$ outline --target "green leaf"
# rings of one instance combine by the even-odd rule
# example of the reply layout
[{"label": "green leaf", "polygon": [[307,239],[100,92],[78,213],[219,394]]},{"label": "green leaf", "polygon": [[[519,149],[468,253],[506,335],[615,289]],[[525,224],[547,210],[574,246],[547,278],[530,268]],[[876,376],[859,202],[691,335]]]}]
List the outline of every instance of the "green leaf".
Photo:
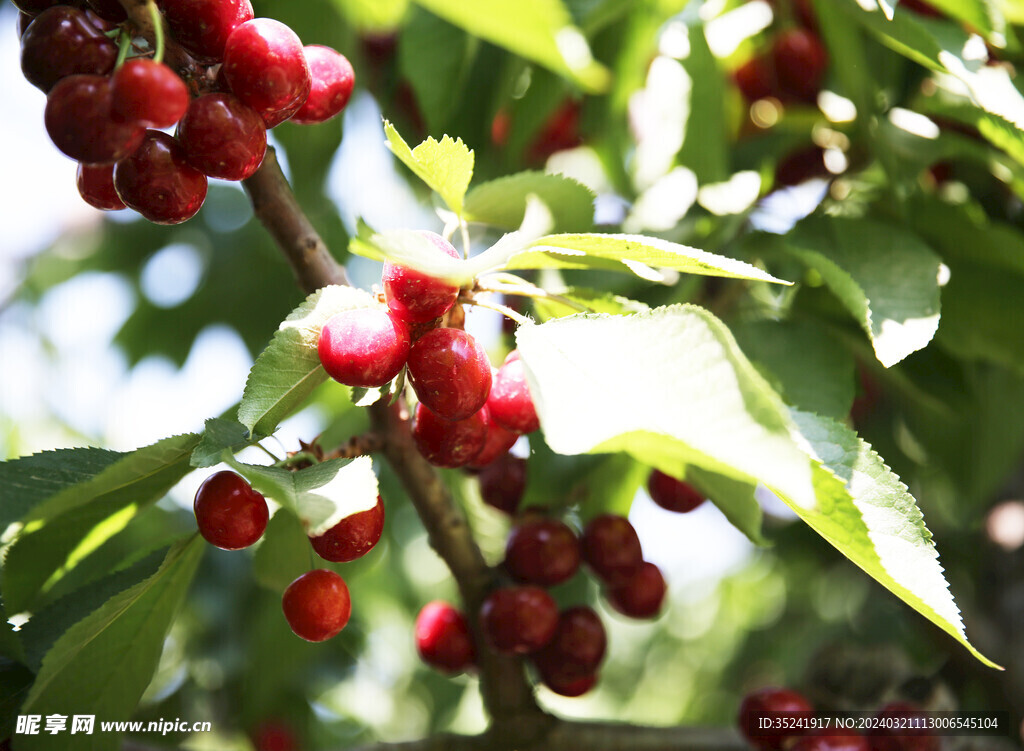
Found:
[{"label": "green leaf", "polygon": [[779,496],[830,543],[918,611],[943,628],[989,665],[966,641],[959,617],[912,499],[893,474],[880,471],[881,461],[849,431],[818,417],[792,413],[747,360],[724,325],[702,308],[683,304],[628,316],[579,315],[517,329],[518,347],[548,446],[560,454],[623,452],[678,476],[691,466],[751,486],[759,481]]},{"label": "green leaf", "polygon": [[901,227],[864,219],[813,216],[803,221],[784,239],[791,253],[820,274],[825,283],[842,302],[871,340],[877,359],[888,368],[928,344],[938,328],[940,311],[939,290],[940,259],[918,236]]},{"label": "green leaf", "polygon": [[[111,598],[101,607],[66,631],[44,658],[41,669],[20,712],[24,714],[91,714],[105,721],[129,720],[157,666],[167,632],[191,582],[204,548],[203,540],[195,534],[190,540],[171,548],[156,574]],[[121,739],[116,733],[95,733],[84,737],[74,747],[94,751],[114,751],[120,747]],[[27,750],[52,748],[52,737],[26,735],[19,738],[21,748]]]},{"label": "green leaf", "polygon": [[518,228],[524,219],[528,196],[535,195],[550,209],[555,223],[551,230],[574,231],[588,230],[592,225],[594,212],[594,194],[589,188],[567,176],[533,171],[526,171],[503,177],[476,186],[466,195],[465,208],[465,217],[468,221],[487,224],[508,230]]},{"label": "green leaf", "polygon": [[474,154],[459,138],[454,141],[446,134],[439,143],[430,136],[412,150],[391,123],[385,121],[384,126],[388,146],[395,155],[425,183],[442,197],[449,208],[458,215],[463,214],[463,201],[473,174]]},{"label": "green leaf", "polygon": [[959,20],[986,36],[997,30],[1002,31],[1004,25],[994,2],[990,0],[929,0],[929,4],[949,18]]},{"label": "green leaf", "polygon": [[[605,313],[617,315],[647,311],[649,307],[644,303],[622,296],[596,290],[578,287],[571,287],[556,293],[558,297],[542,297],[534,298],[533,305],[541,321],[574,314],[580,312],[580,307],[585,308],[587,312]],[[574,304],[569,305],[557,298],[561,298]]]},{"label": "green leaf", "polygon": [[0,661],[3,657],[26,665],[27,660],[20,637],[8,621],[11,614],[7,612],[2,600],[0,598]]},{"label": "green leaf", "polygon": [[764,547],[769,544],[762,534],[763,511],[755,495],[756,485],[724,475],[708,471],[698,466],[688,466],[683,479],[696,487],[700,492],[720,509],[729,522],[746,535],[750,541],[756,545]]},{"label": "green leaf", "polygon": [[290,509],[282,508],[276,512],[271,519],[254,555],[253,569],[256,579],[261,585],[277,592],[282,592],[295,578],[309,570],[313,552],[306,532],[298,518]]},{"label": "green leaf", "polygon": [[410,81],[416,96],[416,100],[425,118],[429,133],[443,132],[459,99],[451,92],[463,90],[475,41],[464,32],[432,14],[416,9],[410,21],[404,27],[398,49],[399,65],[405,77]]},{"label": "green leaf", "polygon": [[727,123],[725,103],[729,101],[725,77],[720,69],[718,61],[709,49],[705,35],[703,23],[689,26],[690,53],[681,62],[691,81],[684,138],[677,161],[694,172],[700,185],[722,182],[729,178],[729,156],[728,139],[729,127]]},{"label": "green leaf", "polygon": [[198,468],[211,467],[221,462],[224,450],[228,450],[234,453],[250,444],[249,430],[236,420],[221,418],[209,418],[205,424],[205,428],[198,446],[193,450],[190,460],[191,466]]},{"label": "green leaf", "polygon": [[409,6],[409,0],[334,0],[348,19],[355,26],[372,31],[391,31],[400,23]]},{"label": "green leaf", "polygon": [[332,285],[313,293],[285,319],[267,347],[259,356],[249,374],[238,413],[238,420],[253,434],[270,435],[284,418],[305,401],[317,386],[328,378],[320,363],[317,348],[320,330],[330,317],[344,310],[378,305],[370,294],[352,287]]},{"label": "green leaf", "polygon": [[16,718],[19,706],[27,694],[35,676],[30,670],[19,663],[0,658],[0,736],[9,737],[14,734],[16,727]]},{"label": "green leaf", "polygon": [[554,72],[569,78],[589,92],[598,93],[605,91],[610,83],[610,73],[606,68],[594,60],[585,37],[571,22],[570,15],[560,0],[521,0],[511,3],[500,0],[476,0],[472,4],[458,0],[415,0],[419,5],[472,34],[546,67]]},{"label": "green leaf", "polygon": [[298,471],[291,471],[286,468],[244,464],[229,458],[229,463],[260,492],[296,513],[310,537],[322,534],[348,516],[374,508],[378,495],[378,486],[370,458],[365,456],[352,459],[332,459]]}]

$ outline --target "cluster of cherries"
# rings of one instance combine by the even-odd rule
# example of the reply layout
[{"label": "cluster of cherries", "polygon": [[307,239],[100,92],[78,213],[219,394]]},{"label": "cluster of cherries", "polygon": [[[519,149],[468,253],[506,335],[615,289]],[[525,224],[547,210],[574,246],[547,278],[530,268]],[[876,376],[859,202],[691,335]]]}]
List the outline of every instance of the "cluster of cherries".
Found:
[{"label": "cluster of cherries", "polygon": [[[238,550],[250,546],[263,536],[268,522],[269,512],[265,497],[251,487],[245,479],[232,471],[221,471],[208,477],[197,491],[194,501],[194,511],[199,532],[211,544],[224,550]],[[300,575],[284,591],[282,605],[285,617],[295,634],[308,641],[321,642],[336,635],[347,625],[351,612],[351,601],[348,588],[343,578],[334,571],[320,568]],[[373,508],[348,516],[319,536],[309,538],[313,549],[323,559],[336,563],[353,561],[369,552],[380,539],[384,524],[384,506],[379,495]]]},{"label": "cluster of cherries", "polygon": [[[879,722],[867,735],[852,729],[825,728],[811,729],[803,726],[815,713],[813,704],[800,693],[789,688],[769,687],[754,692],[744,697],[738,712],[739,729],[751,744],[761,751],[884,751],[939,751],[939,738],[913,720],[924,717],[922,710],[914,704],[904,701],[891,701],[878,709],[875,716],[880,720],[889,720],[893,722]],[[775,726],[762,729],[763,724]]]},{"label": "cluster of cherries", "polygon": [[[386,263],[381,281],[387,306],[347,310],[330,318],[321,330],[318,346],[320,360],[327,374],[344,385],[374,389],[386,385],[407,367],[408,379],[418,398],[412,435],[420,452],[430,463],[442,467],[486,466],[502,456],[522,434],[538,430],[539,422],[516,350],[493,372],[487,353],[472,335],[459,328],[435,325],[455,304],[460,287],[407,268]],[[457,250],[446,239],[432,232],[422,232],[439,253],[458,258]]]},{"label": "cluster of cherries", "polygon": [[[607,513],[591,519],[579,537],[571,527],[540,509],[529,508],[520,513],[508,537],[501,571],[507,582],[490,593],[479,610],[480,630],[488,646],[499,653],[528,657],[543,684],[559,695],[579,697],[595,685],[608,640],[601,619],[591,607],[577,605],[561,610],[547,589],[572,579],[583,562],[605,587],[605,595],[612,608],[630,618],[643,619],[656,618],[662,607],[667,586],[657,565],[644,560],[637,532],[625,517]],[[449,674],[473,669],[477,652],[466,615],[448,602],[434,601],[423,607],[416,621],[415,635],[418,652],[427,664]],[[672,511],[687,512],[705,501],[691,485],[654,470],[647,485],[654,502]],[[504,464],[512,468],[512,487],[522,494],[522,459]],[[507,492],[501,496],[499,508],[514,514],[520,499]]]},{"label": "cluster of cherries", "polygon": [[[204,202],[209,177],[237,181],[251,176],[261,165],[267,146],[267,130],[287,120],[302,124],[320,123],[338,114],[346,106],[354,85],[353,69],[345,57],[329,47],[303,44],[288,26],[270,18],[255,18],[250,0],[157,0],[150,18],[158,28],[154,45],[136,37],[138,29],[117,0],[14,0],[21,12],[21,68],[27,80],[47,94],[44,121],[49,137],[61,152],[79,162],[77,184],[84,201],[102,210],[134,209],[151,222],[174,225],[193,217]],[[175,69],[160,61],[165,47],[174,47]],[[140,54],[122,59],[133,50]],[[163,131],[175,127],[174,136]],[[164,41],[164,24],[170,36]]]}]

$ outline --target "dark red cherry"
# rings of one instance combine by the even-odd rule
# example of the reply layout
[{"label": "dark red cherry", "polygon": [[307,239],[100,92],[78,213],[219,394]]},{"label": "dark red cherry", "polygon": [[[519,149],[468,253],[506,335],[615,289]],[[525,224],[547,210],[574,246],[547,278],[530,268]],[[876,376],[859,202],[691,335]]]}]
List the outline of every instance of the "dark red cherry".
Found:
[{"label": "dark red cherry", "polygon": [[[455,302],[459,291],[459,286],[430,276],[424,273],[385,262],[382,275],[382,281],[388,305],[392,312],[406,322],[425,323],[442,315],[450,309]],[[436,233],[423,231],[420,234],[427,238],[439,252],[458,259],[459,254],[452,244]]]},{"label": "dark red cherry", "polygon": [[559,151],[579,146],[582,141],[579,130],[582,108],[578,101],[568,100],[561,105],[552,113],[530,145],[527,150],[526,160],[531,163],[543,163],[553,154]]},{"label": "dark red cherry", "polygon": [[774,65],[770,57],[760,56],[750,59],[733,72],[733,78],[740,92],[747,101],[751,102],[772,96],[778,96],[777,85],[775,77]]},{"label": "dark red cherry", "polygon": [[79,163],[77,174],[77,187],[82,198],[93,207],[103,210],[119,210],[127,207],[117,194],[113,182],[113,174],[114,164],[88,165]]},{"label": "dark red cherry", "polygon": [[318,344],[319,358],[328,374],[340,383],[355,387],[374,388],[382,386],[397,376],[409,355],[409,332],[404,324],[382,308],[362,308],[343,311],[332,317],[322,328]]},{"label": "dark red cherry", "polygon": [[491,417],[488,407],[485,405],[480,411],[487,428],[487,437],[483,449],[472,462],[472,466],[481,468],[493,462],[500,457],[506,454],[519,438],[518,434],[508,430],[495,422]]},{"label": "dark red cherry", "polygon": [[557,692],[559,687],[572,685],[577,679],[595,674],[605,654],[607,643],[606,633],[600,618],[594,610],[585,606],[575,606],[560,613],[555,635],[550,643],[532,657],[533,662],[539,669],[547,685]]},{"label": "dark red cherry", "polygon": [[580,696],[591,690],[596,683],[598,678],[597,673],[590,673],[579,675],[567,675],[558,671],[553,671],[543,668],[538,668],[543,683],[552,691],[560,695],[572,698]]},{"label": "dark red cherry", "polygon": [[127,14],[124,8],[118,0],[85,0],[88,7],[98,16],[106,21],[115,24],[121,23],[126,20]]},{"label": "dark red cherry", "polygon": [[482,468],[478,476],[482,500],[487,504],[510,515],[515,514],[522,499],[526,485],[526,460],[507,453]]},{"label": "dark red cherry", "polygon": [[526,654],[535,652],[548,644],[556,633],[558,622],[558,612],[556,602],[544,589],[534,586],[518,586],[495,590],[486,599],[481,609],[480,620],[481,629],[491,646],[497,651],[507,654]]},{"label": "dark red cherry", "polygon": [[478,412],[465,419],[451,421],[438,416],[421,402],[416,406],[415,421],[412,432],[413,437],[419,451],[430,463],[440,467],[453,468],[464,466],[472,462],[482,449],[486,440],[487,430],[482,414]]},{"label": "dark red cherry", "polygon": [[189,106],[190,98],[189,91],[183,80],[167,65],[142,58],[136,58],[127,61],[118,68],[111,78],[111,111],[115,120],[138,123],[147,127],[165,128],[175,125],[184,115]]},{"label": "dark red cherry", "polygon": [[59,80],[74,74],[104,75],[113,70],[118,52],[117,45],[95,26],[84,11],[65,5],[59,5],[46,10],[32,21],[22,37],[21,66],[25,79],[44,92],[49,92]]},{"label": "dark red cherry", "polygon": [[792,751],[870,751],[870,745],[867,738],[855,730],[838,730],[834,728],[821,728],[816,730],[812,730],[798,739],[792,747]]},{"label": "dark red cherry", "polygon": [[324,122],[336,116],[344,109],[348,102],[354,87],[355,79],[353,68],[345,56],[331,48],[319,45],[306,45],[303,49],[311,75],[312,83],[309,95],[305,102],[291,118],[291,122],[302,124],[314,124]]},{"label": "dark red cherry", "polygon": [[310,538],[312,546],[319,556],[331,562],[347,562],[358,559],[370,551],[380,539],[384,526],[385,512],[382,500],[378,495],[376,504],[373,508],[353,514],[343,519],[320,536]]},{"label": "dark red cherry", "polygon": [[236,28],[255,17],[249,0],[158,0],[158,4],[176,41],[191,53],[207,62],[223,60],[227,38]]},{"label": "dark red cherry", "polygon": [[415,624],[415,640],[418,653],[425,663],[439,670],[449,673],[458,673],[470,669],[475,663],[476,656],[473,642],[466,617],[463,613],[448,603],[440,601],[434,601],[424,606],[418,615]]},{"label": "dark red cherry", "polygon": [[895,701],[887,704],[878,710],[876,717],[883,721],[876,727],[869,731],[868,740],[872,751],[937,751],[940,747],[939,738],[928,729],[920,726],[927,720],[923,710],[914,703],[903,701]]},{"label": "dark red cherry", "polygon": [[609,604],[616,610],[622,614],[635,619],[647,619],[656,617],[660,612],[666,592],[666,584],[660,569],[653,563],[643,562],[638,572],[632,577],[620,583],[610,585],[607,592]]},{"label": "dark red cherry", "polygon": [[775,175],[775,186],[783,187],[797,185],[814,178],[827,178],[831,175],[824,162],[824,149],[818,146],[810,146],[805,148],[794,150],[783,157],[776,166]]},{"label": "dark red cherry", "polygon": [[739,730],[752,744],[763,751],[780,751],[787,739],[804,733],[804,729],[785,727],[761,727],[763,720],[813,718],[813,706],[804,696],[797,692],[786,688],[768,687],[759,690],[745,696],[740,705],[738,716]]},{"label": "dark red cherry", "polygon": [[254,751],[300,751],[301,744],[295,732],[288,723],[272,719],[261,722],[251,733]]},{"label": "dark red cherry", "polygon": [[32,16],[37,16],[49,8],[58,5],[65,4],[65,0],[11,0],[15,7],[22,12]]},{"label": "dark red cherry", "polygon": [[604,514],[594,518],[586,525],[581,540],[581,547],[583,558],[599,578],[611,584],[628,581],[639,572],[644,562],[640,541],[632,524],[624,517],[612,514]]},{"label": "dark red cherry", "polygon": [[421,402],[438,415],[448,420],[462,420],[478,412],[486,403],[491,386],[490,364],[485,350],[471,335],[460,329],[442,328],[432,330],[420,338],[411,348],[408,360],[409,378]]},{"label": "dark red cherry", "polygon": [[487,403],[493,420],[507,429],[519,433],[529,433],[539,429],[539,421],[529,389],[523,365],[516,352],[514,358],[511,353],[494,377]]},{"label": "dark red cherry", "polygon": [[176,132],[190,164],[211,177],[237,181],[248,178],[259,168],[265,154],[267,145],[266,127],[258,113],[229,93],[210,93],[192,100]]},{"label": "dark red cherry", "polygon": [[699,491],[690,484],[670,476],[657,470],[653,470],[648,479],[648,492],[653,501],[658,505],[667,510],[679,513],[685,513],[693,510],[702,504],[706,499]]},{"label": "dark red cherry", "polygon": [[335,572],[324,569],[317,569],[299,576],[285,590],[282,600],[283,612],[293,632],[302,639],[312,642],[321,642],[338,634],[346,626],[351,614],[351,602],[349,590],[343,578]]},{"label": "dark red cherry", "polygon": [[795,99],[813,102],[820,90],[828,62],[827,53],[816,34],[806,29],[792,29],[777,36],[772,47],[772,53],[778,84],[783,93]]},{"label": "dark red cherry", "polygon": [[507,539],[504,566],[511,577],[520,582],[547,587],[554,586],[571,578],[580,566],[580,548],[578,539],[572,529],[557,519],[548,518],[523,522],[512,529]]},{"label": "dark red cherry", "polygon": [[221,471],[207,478],[196,492],[193,506],[200,534],[212,545],[227,550],[238,550],[252,545],[262,536],[268,523],[269,511],[265,498],[251,487],[245,479],[231,471]]},{"label": "dark red cherry", "polygon": [[60,80],[49,93],[44,113],[44,122],[50,138],[60,151],[71,158],[87,164],[109,163],[122,159],[135,151],[143,141],[145,130],[135,124],[117,123],[110,117],[110,85],[107,77],[96,75],[73,75]]},{"label": "dark red cherry", "polygon": [[188,164],[180,144],[171,136],[157,130],[148,130],[142,143],[134,153],[117,163],[114,172],[114,183],[118,194],[126,205],[140,213],[145,219],[158,224],[177,224],[187,220],[196,214],[204,202],[208,188],[206,176]]}]

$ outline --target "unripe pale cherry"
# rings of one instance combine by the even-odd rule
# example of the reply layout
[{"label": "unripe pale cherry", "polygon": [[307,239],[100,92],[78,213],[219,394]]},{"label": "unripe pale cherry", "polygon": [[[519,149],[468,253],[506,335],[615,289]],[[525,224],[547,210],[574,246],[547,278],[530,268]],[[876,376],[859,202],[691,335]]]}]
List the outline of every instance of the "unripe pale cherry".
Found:
[{"label": "unripe pale cherry", "polygon": [[578,570],[580,562],[580,549],[579,542],[573,530],[558,519],[542,518],[521,523],[511,530],[507,540],[504,567],[513,579],[525,583],[548,587],[554,586],[570,579]]},{"label": "unripe pale cherry", "polygon": [[120,66],[111,77],[111,113],[114,119],[121,122],[132,122],[154,128],[166,128],[174,125],[182,118],[189,107],[190,97],[184,81],[167,65],[142,58],[136,58],[127,61]]},{"label": "unripe pale cherry", "polygon": [[315,569],[299,576],[286,588],[282,598],[283,612],[293,632],[302,639],[312,642],[321,642],[336,635],[346,626],[351,614],[351,602],[349,590],[343,578],[335,572],[325,569]]},{"label": "unripe pale cherry", "polygon": [[268,523],[269,511],[265,498],[251,487],[242,477],[232,471],[220,471],[208,477],[197,490],[193,507],[199,532],[211,545],[227,550],[238,550],[252,545],[262,536]]},{"label": "unripe pale cherry", "polygon": [[627,580],[610,586],[607,593],[609,603],[615,610],[628,617],[636,619],[647,619],[656,617],[660,612],[666,592],[666,583],[660,570],[655,564],[645,561],[635,575]]},{"label": "unripe pale cherry", "polygon": [[583,558],[598,576],[608,583],[613,585],[629,580],[639,572],[643,563],[641,544],[635,530],[630,522],[624,517],[612,514],[603,514],[594,518],[586,525],[581,540],[581,547]]},{"label": "unripe pale cherry", "polygon": [[[415,270],[388,263],[383,264],[382,282],[388,306],[396,316],[409,323],[423,323],[431,321],[447,312],[455,302],[460,287]],[[458,258],[459,254],[452,244],[436,233],[425,231],[419,233],[430,241],[439,253],[444,253],[453,258]]]},{"label": "unripe pale cherry", "polygon": [[472,638],[465,615],[449,603],[438,601],[433,601],[424,606],[418,615],[415,624],[415,640],[418,653],[425,663],[439,670],[449,673],[458,673],[469,669],[475,664],[476,654]]},{"label": "unripe pale cherry", "polygon": [[513,351],[495,375],[487,402],[493,420],[507,429],[519,433],[529,433],[539,429],[539,421],[527,383],[524,368],[517,351]]},{"label": "unripe pale cherry", "polygon": [[780,718],[784,716],[793,719],[813,717],[813,706],[803,695],[790,689],[778,687],[766,687],[748,694],[741,702],[738,714],[739,731],[755,746],[763,751],[779,751],[787,739],[805,733],[796,722],[793,727],[775,727],[761,728],[761,721],[768,717],[768,713],[777,713]]},{"label": "unripe pale cherry", "polygon": [[495,590],[485,600],[480,613],[481,628],[490,645],[497,651],[506,654],[527,654],[538,651],[549,643],[556,633],[558,622],[558,612],[556,602],[544,589],[534,586],[516,586]]},{"label": "unripe pale cherry", "polygon": [[648,479],[648,492],[653,501],[658,505],[667,510],[679,513],[688,513],[703,504],[706,499],[698,490],[688,483],[677,479],[658,470],[653,470]]},{"label": "unripe pale cherry", "polygon": [[323,534],[315,537],[310,537],[310,541],[316,553],[326,560],[333,562],[347,562],[358,559],[370,551],[379,541],[384,527],[385,513],[382,498],[378,495],[375,507],[351,515],[343,519]]},{"label": "unripe pale cherry", "polygon": [[409,355],[409,334],[406,325],[381,308],[359,308],[344,311],[333,316],[322,328],[318,344],[318,354],[323,367],[331,377],[343,384],[354,387],[374,388],[382,386],[397,376]]},{"label": "unripe pale cherry", "polygon": [[417,340],[410,350],[408,360],[409,379],[420,401],[443,419],[462,420],[478,412],[486,403],[491,386],[490,364],[485,350],[471,335],[460,329],[442,328],[432,330]]},{"label": "unripe pale cherry", "polygon": [[311,75],[312,83],[310,93],[305,102],[291,118],[291,122],[302,124],[314,124],[324,122],[339,114],[346,107],[354,87],[355,79],[353,68],[346,57],[333,49],[322,45],[306,45],[303,50]]},{"label": "unripe pale cherry", "polygon": [[418,449],[427,461],[436,466],[450,468],[462,467],[473,461],[483,448],[487,435],[487,430],[482,411],[461,420],[448,420],[438,416],[423,404],[419,403],[416,408],[412,435]]}]

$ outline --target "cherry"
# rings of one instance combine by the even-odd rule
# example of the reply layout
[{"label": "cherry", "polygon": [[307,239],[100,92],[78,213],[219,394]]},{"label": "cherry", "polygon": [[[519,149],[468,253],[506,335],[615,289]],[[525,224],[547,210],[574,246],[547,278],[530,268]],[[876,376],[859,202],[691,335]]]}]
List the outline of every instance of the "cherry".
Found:
[{"label": "cherry", "polygon": [[416,406],[415,421],[412,432],[413,437],[419,451],[430,463],[440,467],[453,468],[464,466],[473,461],[483,448],[487,435],[487,430],[482,411],[461,420],[448,420],[438,416],[421,402]]},{"label": "cherry", "polygon": [[798,149],[784,156],[778,163],[775,170],[775,185],[782,187],[797,185],[814,178],[826,178],[831,175],[824,162],[824,149],[818,146],[811,146],[804,148]]},{"label": "cherry", "polygon": [[517,351],[512,351],[495,376],[487,402],[491,415],[495,422],[509,430],[519,433],[529,433],[539,429],[539,422],[526,380],[524,368]]},{"label": "cherry", "polygon": [[507,540],[504,566],[512,578],[520,582],[550,587],[568,580],[576,573],[580,562],[580,545],[575,533],[565,524],[559,520],[547,518],[522,523],[512,529]]},{"label": "cherry", "polygon": [[34,20],[36,16],[31,15],[19,10],[17,29],[19,39],[23,39],[24,35],[32,21]]},{"label": "cherry", "polygon": [[229,93],[210,93],[192,100],[178,127],[177,136],[185,151],[189,163],[210,177],[232,180],[243,180],[254,174],[262,162],[267,146],[266,127],[258,113]]},{"label": "cherry", "polygon": [[127,206],[137,211],[145,218],[157,224],[177,224],[187,220],[196,214],[204,202],[207,191],[207,177],[187,163],[184,151],[174,138],[160,131],[147,130],[143,142],[135,152],[119,162],[114,169],[114,183],[118,194]]},{"label": "cherry", "polygon": [[532,163],[543,163],[553,154],[559,151],[576,147],[582,142],[579,131],[580,116],[582,108],[579,102],[568,100],[562,104],[552,113],[528,148],[526,159]]},{"label": "cherry", "polygon": [[688,513],[703,504],[706,499],[698,490],[688,483],[677,479],[658,470],[653,470],[648,479],[648,492],[653,501],[658,505],[667,510],[679,513]]},{"label": "cherry", "polygon": [[[414,323],[423,323],[431,321],[447,312],[454,305],[460,287],[417,271],[385,262],[382,275],[382,281],[388,306],[396,316],[407,322]],[[452,244],[436,233],[425,231],[419,233],[429,240],[440,254],[442,252],[453,258],[458,258],[459,254]]]},{"label": "cherry", "polygon": [[792,751],[870,751],[870,745],[867,738],[854,730],[843,730],[822,728],[811,731],[800,737],[792,747]]},{"label": "cherry", "polygon": [[775,39],[771,53],[774,63],[779,85],[783,92],[796,99],[813,102],[820,89],[828,61],[827,52],[814,32],[798,28],[784,32]]},{"label": "cherry", "polygon": [[387,311],[380,308],[349,309],[333,316],[322,328],[318,345],[318,353],[324,368],[331,377],[345,385],[356,387],[373,388],[383,386],[397,376],[409,355],[409,334],[406,326]]},{"label": "cherry", "polygon": [[35,16],[40,14],[50,7],[62,4],[65,0],[12,0],[12,2],[18,10],[29,15]]},{"label": "cherry", "polygon": [[120,210],[127,207],[117,194],[113,182],[113,164],[89,165],[79,163],[77,174],[77,187],[82,198],[93,207],[103,210]]},{"label": "cherry", "polygon": [[243,23],[230,34],[224,48],[223,74],[232,92],[261,115],[268,129],[288,119],[300,109],[310,93],[312,81],[300,39],[290,27],[274,19],[258,18]]},{"label": "cherry", "polygon": [[750,59],[738,68],[733,74],[733,78],[738,88],[745,99],[750,102],[777,95],[774,67],[770,58],[759,56]]},{"label": "cherry", "polygon": [[769,713],[775,713],[770,719],[781,718],[797,718],[813,716],[813,706],[803,695],[790,689],[767,686],[744,697],[739,708],[738,721],[740,731],[751,743],[763,751],[779,751],[788,738],[803,734],[803,729],[781,728],[760,729],[759,725],[760,719],[769,718]]},{"label": "cherry", "polygon": [[71,158],[87,164],[110,163],[126,157],[139,147],[145,135],[144,129],[134,124],[118,124],[110,118],[110,82],[105,76],[81,74],[69,76],[60,80],[49,93],[44,113],[44,122],[49,136],[58,149]]},{"label": "cherry", "polygon": [[325,569],[315,569],[299,576],[285,590],[282,600],[283,612],[293,632],[302,639],[312,642],[321,642],[338,634],[348,622],[351,614],[351,602],[349,590],[343,578],[335,572]]},{"label": "cherry", "polygon": [[172,126],[180,120],[189,107],[190,98],[188,89],[183,80],[167,65],[142,58],[136,58],[127,61],[117,69],[111,78],[111,113],[115,120],[126,122],[136,122],[147,127],[164,128]]},{"label": "cherry", "polygon": [[631,523],[624,517],[612,514],[603,514],[594,518],[586,525],[581,540],[581,549],[583,558],[598,576],[610,584],[615,584],[631,580],[641,569],[644,563],[640,541]]},{"label": "cherry", "polygon": [[868,739],[871,751],[938,751],[940,746],[938,737],[934,735],[926,728],[913,728],[913,720],[917,718],[924,719],[924,712],[914,703],[903,701],[895,701],[882,706],[875,715],[880,719],[898,720],[897,727],[885,727],[883,723],[869,732]]},{"label": "cherry", "polygon": [[252,733],[252,740],[256,751],[299,751],[300,746],[295,734],[291,727],[283,722],[270,720],[260,723]]},{"label": "cherry", "polygon": [[312,78],[311,92],[305,102],[291,118],[292,122],[303,124],[314,124],[324,122],[339,114],[346,106],[354,89],[355,78],[353,69],[346,57],[333,49],[322,45],[306,45],[303,50]]},{"label": "cherry", "polygon": [[478,478],[482,500],[487,504],[510,515],[515,513],[522,499],[526,484],[526,460],[507,453],[482,468]]},{"label": "cherry", "polygon": [[666,591],[666,584],[660,569],[653,563],[643,562],[639,571],[628,580],[612,585],[607,592],[609,604],[616,610],[625,616],[637,619],[655,618],[660,612]]},{"label": "cherry", "polygon": [[580,675],[567,675],[557,672],[550,672],[542,668],[538,668],[543,682],[553,692],[566,697],[578,697],[588,692],[597,683],[597,673],[591,673]]},{"label": "cherry", "polygon": [[575,606],[560,613],[555,635],[550,643],[532,657],[533,661],[545,678],[555,678],[554,682],[560,685],[570,684],[574,679],[592,674],[596,671],[604,656],[607,644],[606,632],[599,615],[588,606]]},{"label": "cherry", "polygon": [[320,536],[310,537],[311,545],[319,556],[332,562],[347,562],[360,558],[371,550],[380,539],[384,525],[385,512],[381,497],[378,495],[376,504],[373,508],[353,514],[343,519]]},{"label": "cherry", "polygon": [[74,74],[105,75],[113,69],[118,53],[117,45],[92,23],[86,13],[76,8],[62,5],[47,9],[32,21],[22,37],[21,66],[25,79],[44,92],[49,92],[59,80]]},{"label": "cherry", "polygon": [[194,510],[200,534],[212,545],[227,550],[237,550],[250,546],[262,536],[266,528],[269,516],[268,506],[264,497],[256,491],[239,475],[230,471],[220,471],[208,477],[197,490],[194,501]]},{"label": "cherry", "polygon": [[489,409],[486,405],[480,409],[487,427],[487,435],[483,450],[473,459],[472,467],[483,467],[493,462],[501,456],[505,455],[519,438],[518,434],[508,430],[498,424],[491,418]]},{"label": "cherry", "polygon": [[546,646],[556,634],[558,623],[558,612],[556,602],[544,589],[534,586],[517,586],[495,590],[485,600],[480,613],[482,631],[493,648],[499,652],[507,654],[529,654]]},{"label": "cherry", "polygon": [[458,420],[467,418],[480,410],[486,403],[491,386],[490,364],[485,350],[471,335],[460,329],[440,328],[426,333],[411,347],[408,360],[409,378],[421,402],[443,419]]},{"label": "cherry", "polygon": [[101,18],[109,22],[116,24],[123,22],[127,19],[127,14],[124,8],[118,0],[85,0],[88,7]]},{"label": "cherry", "polygon": [[424,606],[418,614],[415,624],[415,640],[418,653],[425,663],[439,670],[450,673],[457,673],[465,671],[474,665],[476,657],[473,641],[465,615],[447,602],[433,601]]},{"label": "cherry", "polygon": [[254,13],[249,0],[158,0],[158,4],[176,41],[192,54],[206,62],[221,60],[224,56],[226,42],[230,34],[239,26],[253,19]]}]

